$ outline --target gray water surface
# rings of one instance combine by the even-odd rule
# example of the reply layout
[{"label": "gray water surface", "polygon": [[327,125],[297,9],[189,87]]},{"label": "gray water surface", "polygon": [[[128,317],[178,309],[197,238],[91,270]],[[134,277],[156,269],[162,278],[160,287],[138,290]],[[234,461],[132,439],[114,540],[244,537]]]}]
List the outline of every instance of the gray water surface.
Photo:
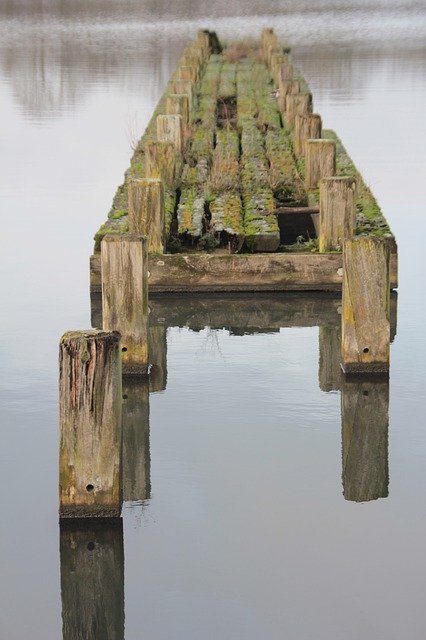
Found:
[{"label": "gray water surface", "polygon": [[[426,12],[423,2],[394,0],[255,1],[163,2],[142,0],[0,1],[0,209],[1,321],[0,344],[0,502],[3,514],[0,526],[0,632],[7,640],[62,638],[75,638],[96,610],[98,624],[86,638],[113,638],[165,640],[210,639],[420,640],[425,637],[426,437],[424,414],[426,379],[424,254],[426,149]],[[57,517],[57,353],[59,336],[67,329],[87,328],[98,311],[89,301],[88,264],[93,234],[102,222],[131,155],[131,139],[141,134],[185,44],[199,27],[216,28],[221,38],[258,36],[263,26],[272,26],[289,45],[313,92],[315,110],[322,115],[325,126],[336,130],[376,195],[398,240],[400,261],[397,334],[393,343],[390,385],[343,385],[336,369],[337,300],[279,296],[252,301],[203,301],[191,308],[188,321],[153,303],[152,341],[158,362],[150,390],[142,383],[127,388],[125,403],[128,461],[123,531],[59,532]],[[312,317],[322,317],[320,329]]]}]

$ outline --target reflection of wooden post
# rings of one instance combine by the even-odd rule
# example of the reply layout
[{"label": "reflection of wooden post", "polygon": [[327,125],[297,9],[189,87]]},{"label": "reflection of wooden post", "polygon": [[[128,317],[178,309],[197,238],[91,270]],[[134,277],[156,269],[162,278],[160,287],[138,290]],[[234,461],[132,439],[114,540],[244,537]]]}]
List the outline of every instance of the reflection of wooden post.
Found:
[{"label": "reflection of wooden post", "polygon": [[183,94],[169,94],[166,99],[166,108],[167,114],[172,115],[181,115],[183,119],[183,123],[187,124],[189,120],[189,105],[188,96]]},{"label": "reflection of wooden post", "polygon": [[321,138],[322,124],[320,115],[316,114],[296,114],[294,123],[293,140],[294,151],[297,156],[301,157],[305,157],[305,142],[309,139],[317,139]]},{"label": "reflection of wooden post", "polygon": [[147,377],[141,378],[131,378],[124,376],[123,381],[123,406],[122,410],[123,440],[123,500],[135,502],[149,499],[151,491],[150,478],[149,413],[149,382]]},{"label": "reflection of wooden post", "polygon": [[149,379],[150,381],[150,392],[158,392],[166,389],[167,379],[167,327],[163,325],[155,325],[153,326],[149,326],[148,334],[149,338],[149,361],[151,366]]},{"label": "reflection of wooden post", "polygon": [[373,500],[387,497],[389,480],[388,469],[388,421],[389,399],[389,381],[349,381],[344,379],[342,383],[342,397],[341,401],[342,421],[342,471],[343,493],[346,500],[360,502]]},{"label": "reflection of wooden post", "polygon": [[308,94],[287,94],[286,99],[286,103],[285,118],[287,127],[292,128],[294,127],[295,119],[296,115],[306,114],[312,112],[312,96],[309,92]]},{"label": "reflection of wooden post", "polygon": [[174,144],[170,142],[161,142],[153,141],[146,144],[144,148],[144,170],[145,178],[156,179],[161,179],[166,186],[170,187],[174,185],[175,176],[176,153]]},{"label": "reflection of wooden post", "polygon": [[122,520],[113,523],[91,522],[85,525],[74,523],[61,523],[60,534],[61,591],[62,608],[63,640],[75,640],[79,639],[92,640],[124,640],[124,561]]},{"label": "reflection of wooden post", "polygon": [[105,236],[101,244],[102,278],[102,300],[103,328],[107,330],[115,330],[120,331],[122,338],[123,373],[139,375],[147,372],[148,362],[147,324],[148,320],[147,267],[147,260],[146,239],[137,235],[119,236]]},{"label": "reflection of wooden post", "polygon": [[100,292],[96,291],[91,291],[90,294],[91,321],[91,327],[95,329],[102,329],[102,296]]},{"label": "reflection of wooden post", "polygon": [[305,183],[307,189],[317,188],[319,183],[320,179],[335,175],[335,161],[336,145],[333,140],[325,139],[305,140]]},{"label": "reflection of wooden post", "polygon": [[[340,323],[333,325],[328,325],[319,327],[319,386],[321,390],[325,392],[336,391],[340,389],[341,383],[342,373],[340,365],[341,355],[341,328]],[[337,315],[336,320],[340,319]]]},{"label": "reflection of wooden post", "polygon": [[164,253],[166,245],[166,233],[165,214],[164,193],[163,184],[160,179],[153,178],[131,179],[128,184],[128,213],[129,229],[130,233],[147,236],[148,250],[149,253]]},{"label": "reflection of wooden post", "polygon": [[358,236],[345,242],[343,256],[342,315],[342,367],[345,373],[389,373],[389,354],[390,334],[389,311],[390,285],[389,279],[390,263],[389,243],[384,239],[370,236]]},{"label": "reflection of wooden post", "polygon": [[355,232],[356,220],[355,197],[356,182],[354,178],[348,177],[331,177],[320,180],[320,205],[319,228],[319,251],[324,252],[338,250],[342,250],[344,241],[352,237]]},{"label": "reflection of wooden post", "polygon": [[121,381],[120,336],[115,332],[109,333],[97,330],[69,332],[63,335],[60,344],[60,460],[59,485],[61,518],[108,517],[119,517],[121,508],[120,466],[121,452]]},{"label": "reflection of wooden post", "polygon": [[172,142],[175,146],[177,152],[181,154],[183,146],[183,118],[179,115],[157,115],[157,139],[161,142]]}]

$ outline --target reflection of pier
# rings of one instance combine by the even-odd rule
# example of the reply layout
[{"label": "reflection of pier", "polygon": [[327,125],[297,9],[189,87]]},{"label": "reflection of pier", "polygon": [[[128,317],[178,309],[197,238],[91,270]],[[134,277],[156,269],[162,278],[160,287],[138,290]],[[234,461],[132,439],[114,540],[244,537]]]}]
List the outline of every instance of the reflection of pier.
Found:
[{"label": "reflection of pier", "polygon": [[65,523],[61,523],[60,534],[61,586],[63,633],[63,640],[75,640],[79,639],[92,640],[124,640],[124,561],[122,521],[118,519],[113,522]]}]

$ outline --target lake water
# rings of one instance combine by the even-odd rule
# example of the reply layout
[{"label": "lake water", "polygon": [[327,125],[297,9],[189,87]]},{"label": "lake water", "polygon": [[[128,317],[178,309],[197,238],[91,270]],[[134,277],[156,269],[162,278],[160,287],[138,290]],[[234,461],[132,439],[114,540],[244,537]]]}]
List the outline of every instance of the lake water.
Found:
[{"label": "lake water", "polygon": [[[154,640],[207,639],[378,640],[423,639],[426,632],[424,597],[426,585],[426,425],[424,417],[426,370],[424,258],[426,230],[424,183],[426,172],[426,13],[424,2],[391,0],[253,1],[166,2],[142,0],[0,0],[0,142],[1,280],[0,385],[1,395],[0,500],[3,513],[0,526],[0,636],[9,640],[61,638],[64,618],[64,639],[149,638]],[[337,301],[276,296],[272,299],[194,302],[187,328],[174,311],[157,305],[152,333],[158,361],[151,391],[141,383],[127,388],[126,423],[129,460],[122,528],[84,532],[59,531],[57,516],[57,353],[59,336],[67,329],[90,328],[88,262],[93,234],[104,218],[131,154],[129,138],[142,132],[185,44],[201,26],[216,29],[221,38],[258,36],[263,26],[272,26],[293,48],[293,54],[313,91],[315,110],[323,115],[324,126],[335,129],[375,193],[398,240],[400,261],[397,335],[393,343],[390,385],[343,385],[336,372]],[[96,610],[97,622],[90,633],[78,633]],[[311,319],[322,317],[320,330]]]}]

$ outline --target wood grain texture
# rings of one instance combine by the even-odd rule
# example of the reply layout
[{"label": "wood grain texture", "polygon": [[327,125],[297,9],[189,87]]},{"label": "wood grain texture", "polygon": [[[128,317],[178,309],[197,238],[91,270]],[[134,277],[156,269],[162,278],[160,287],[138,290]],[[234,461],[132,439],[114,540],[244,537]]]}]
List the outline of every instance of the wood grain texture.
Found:
[{"label": "wood grain texture", "polygon": [[176,167],[176,151],[173,142],[163,142],[153,141],[148,143],[144,147],[144,157],[145,161],[144,166],[144,177],[150,179],[160,179],[169,187],[174,187],[176,179],[175,171]]},{"label": "wood grain texture", "polygon": [[341,396],[342,434],[342,472],[343,494],[346,500],[361,502],[369,501],[387,497],[389,480],[388,461],[389,381],[364,380],[358,381],[348,380],[343,378]]},{"label": "wood grain texture", "polygon": [[319,181],[323,178],[335,175],[336,144],[333,140],[323,139],[309,139],[305,141],[305,185],[307,189],[316,189],[319,185]]},{"label": "wood grain texture", "polygon": [[319,228],[319,252],[342,250],[344,242],[355,234],[356,220],[355,198],[356,184],[356,179],[349,177],[331,177],[320,180],[320,205]]},{"label": "wood grain texture", "polygon": [[94,330],[68,332],[61,338],[59,351],[60,423],[59,491],[60,518],[119,517],[121,509],[121,490],[120,471],[121,449],[121,369],[120,335],[116,332]]},{"label": "wood grain texture", "polygon": [[198,81],[198,68],[194,65],[183,65],[178,67],[178,79],[183,80],[188,80],[194,83]]},{"label": "wood grain texture", "polygon": [[189,120],[189,105],[188,96],[184,94],[169,94],[166,99],[166,111],[168,115],[181,115],[183,120],[183,124],[187,124]]},{"label": "wood grain texture", "polygon": [[174,145],[177,153],[181,154],[183,146],[183,118],[179,115],[157,115],[157,140],[161,142],[172,142]]},{"label": "wood grain texture", "polygon": [[130,179],[128,186],[128,215],[129,229],[130,233],[146,236],[148,253],[163,253],[165,249],[167,240],[166,233],[165,211],[164,198],[164,190],[162,180],[156,178]]},{"label": "wood grain texture", "polygon": [[294,152],[299,157],[305,157],[305,142],[309,139],[317,139],[321,138],[322,130],[322,123],[321,116],[317,114],[307,113],[305,114],[296,114],[294,123],[293,140]]},{"label": "wood grain texture", "polygon": [[189,104],[189,109],[191,109],[193,105],[194,101],[194,97],[195,87],[194,83],[190,80],[170,80],[168,84],[169,92],[172,94],[187,95]]},{"label": "wood grain texture", "polygon": [[122,337],[122,357],[124,373],[138,375],[146,373],[148,366],[148,350],[147,333],[148,311],[147,262],[146,238],[139,236],[112,236],[104,236],[101,246],[102,280],[102,317],[104,330],[120,332]]},{"label": "wood grain texture", "polygon": [[278,107],[281,113],[285,115],[286,105],[286,97],[291,94],[294,95],[300,93],[300,80],[293,80],[289,79],[283,80],[280,78],[278,78],[277,87],[278,85]]},{"label": "wood grain texture", "polygon": [[345,373],[389,373],[389,364],[390,324],[389,319],[390,281],[390,255],[389,244],[386,239],[369,236],[358,236],[345,242],[343,256],[342,322],[342,367]]},{"label": "wood grain texture", "polygon": [[123,462],[122,466],[123,480],[123,501],[128,502],[139,502],[151,498],[150,461],[150,436],[149,413],[149,380],[147,376],[141,377],[132,377],[124,376],[123,383],[122,425],[123,429]]},{"label": "wood grain texture", "polygon": [[61,522],[60,533],[61,597],[62,603],[62,640],[124,640],[124,557],[122,520],[111,522],[91,522],[86,524]]},{"label": "wood grain texture", "polygon": [[311,113],[313,108],[312,101],[312,94],[308,93],[304,94],[301,93],[297,94],[287,94],[286,99],[285,119],[287,127],[292,128],[294,127],[296,115]]}]

